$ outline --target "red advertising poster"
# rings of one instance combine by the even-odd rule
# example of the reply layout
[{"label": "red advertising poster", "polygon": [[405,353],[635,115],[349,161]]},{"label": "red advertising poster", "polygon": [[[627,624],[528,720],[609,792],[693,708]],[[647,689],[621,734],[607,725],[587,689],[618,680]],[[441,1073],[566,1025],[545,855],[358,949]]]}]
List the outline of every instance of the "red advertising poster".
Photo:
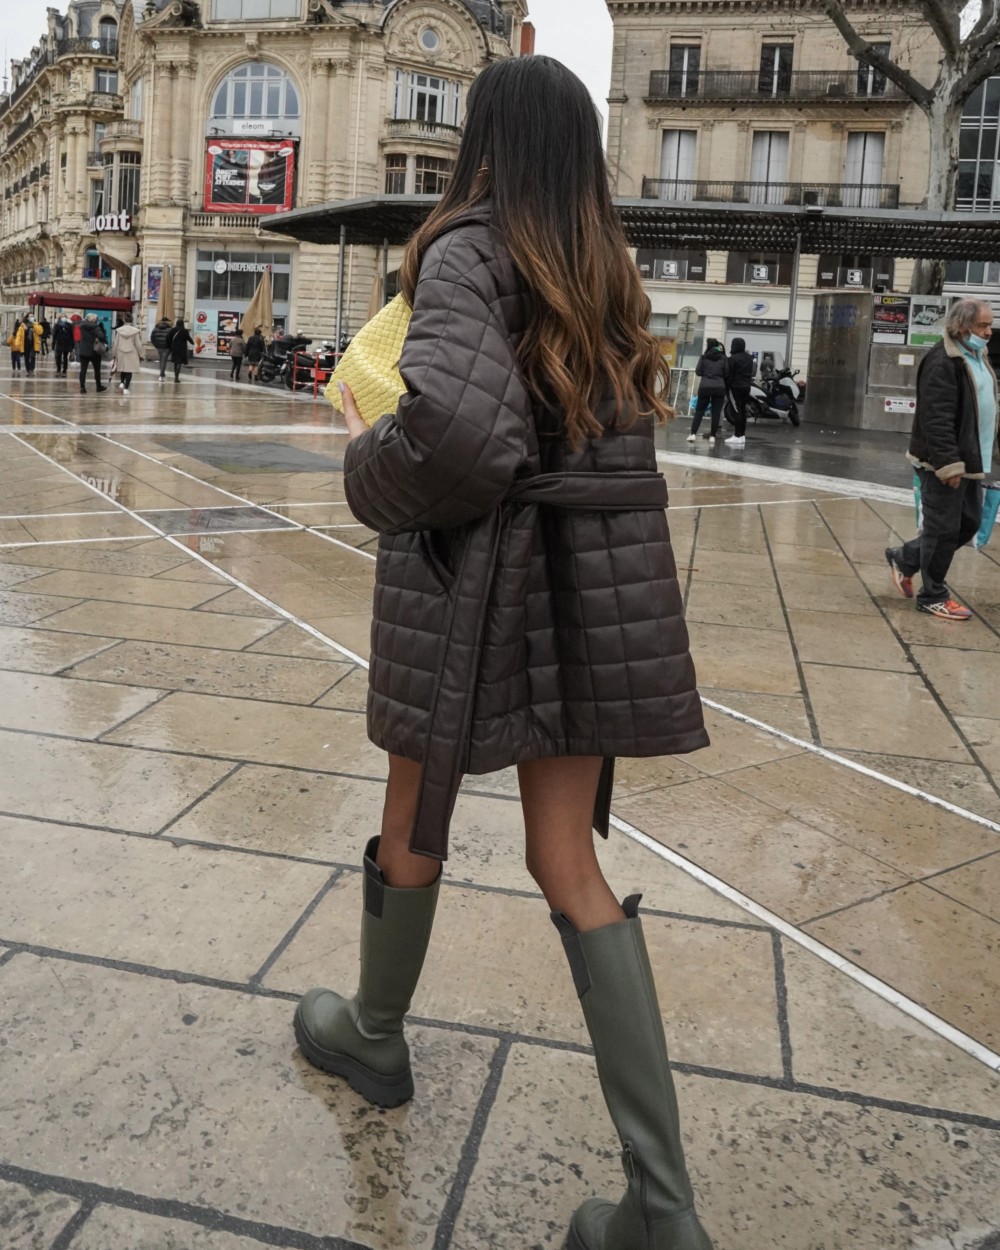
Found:
[{"label": "red advertising poster", "polygon": [[295,145],[289,140],[219,139],[208,140],[206,151],[205,182],[205,211],[264,214],[286,211],[292,208],[295,155]]}]

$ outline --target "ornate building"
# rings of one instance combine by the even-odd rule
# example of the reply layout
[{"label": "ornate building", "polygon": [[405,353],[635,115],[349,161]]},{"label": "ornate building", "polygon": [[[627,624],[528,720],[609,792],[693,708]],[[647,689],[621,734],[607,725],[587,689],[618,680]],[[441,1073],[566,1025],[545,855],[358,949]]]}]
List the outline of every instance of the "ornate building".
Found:
[{"label": "ornate building", "polygon": [[[271,212],[388,192],[440,193],[450,174],[469,84],[486,63],[518,51],[526,0],[150,0],[143,6],[124,0],[118,34],[114,108],[80,149],[52,139],[50,161],[62,158],[71,167],[78,249],[48,276],[63,291],[88,283],[79,259],[92,252],[137,299],[141,325],[155,322],[159,284],[165,265],[171,272],[177,310],[191,319],[200,355],[213,356],[248,303],[262,271],[271,267],[276,324],[310,335],[332,335],[338,279],[336,253],[258,230],[260,220]],[[3,298],[43,283],[41,258],[67,246],[70,234],[56,243],[42,234],[51,217],[39,207],[35,223],[0,240]],[[349,249],[345,279],[348,331],[366,317],[376,268],[371,249]],[[10,130],[0,130],[5,188],[14,122]],[[0,118],[25,113],[16,89]],[[6,262],[16,248],[28,249],[36,264]],[[97,5],[71,0],[79,11]],[[19,275],[8,291],[6,272]]]},{"label": "ornate building", "polygon": [[[692,0],[681,5],[673,0],[606,0],[615,28],[608,126],[608,155],[618,196],[667,200],[893,209],[918,206],[926,193],[929,136],[925,116],[891,82],[853,57],[817,0],[778,0],[765,6],[748,0]],[[699,333],[686,356],[695,356],[705,336],[746,338],[750,351],[771,351],[783,361],[790,308],[791,256],[753,252],[710,252],[696,249],[637,254],[653,304],[656,330],[667,342],[676,339],[679,309],[692,306],[700,314]],[[814,292],[831,286],[908,290],[912,265],[887,256],[830,255],[801,258],[794,335],[793,363],[806,364]],[[936,77],[938,45],[912,0],[858,0],[849,6],[861,33],[926,83]]]}]

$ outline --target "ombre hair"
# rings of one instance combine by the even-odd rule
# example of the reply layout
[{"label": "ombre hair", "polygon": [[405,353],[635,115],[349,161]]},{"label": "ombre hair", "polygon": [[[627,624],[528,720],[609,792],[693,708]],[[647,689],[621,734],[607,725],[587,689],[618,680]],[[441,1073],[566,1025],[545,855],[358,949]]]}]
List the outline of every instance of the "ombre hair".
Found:
[{"label": "ombre hair", "polygon": [[561,412],[567,437],[574,447],[604,431],[593,410],[611,389],[615,399],[615,421],[640,415],[665,420],[674,413],[660,395],[668,393],[670,370],[648,328],[650,306],[611,198],[597,112],[584,84],[563,64],[542,55],[496,60],[477,77],[470,90],[463,136],[451,179],[439,204],[408,244],[400,272],[401,291],[412,306],[423,254],[434,239],[474,204],[490,202],[491,220],[533,296],[532,319],[518,347],[518,362],[535,400]]}]

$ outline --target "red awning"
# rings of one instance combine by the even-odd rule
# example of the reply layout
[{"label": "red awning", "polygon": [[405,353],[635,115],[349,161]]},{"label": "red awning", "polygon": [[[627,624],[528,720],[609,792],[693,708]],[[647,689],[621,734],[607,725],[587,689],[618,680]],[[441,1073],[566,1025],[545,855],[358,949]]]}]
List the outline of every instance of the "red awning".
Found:
[{"label": "red awning", "polygon": [[97,311],[131,312],[135,301],[125,297],[70,294],[64,294],[49,292],[33,292],[28,295],[28,306],[59,308],[79,308]]}]

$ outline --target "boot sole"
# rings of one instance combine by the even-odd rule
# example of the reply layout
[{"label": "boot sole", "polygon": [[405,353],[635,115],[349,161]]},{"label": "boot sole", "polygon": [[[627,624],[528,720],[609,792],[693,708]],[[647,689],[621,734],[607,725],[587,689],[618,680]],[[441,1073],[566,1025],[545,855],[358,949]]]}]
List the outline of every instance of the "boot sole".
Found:
[{"label": "boot sole", "polygon": [[567,1238],[565,1243],[564,1250],[591,1250],[577,1234],[575,1228],[571,1225],[568,1232]]},{"label": "boot sole", "polygon": [[294,1019],[294,1032],[301,1051],[308,1061],[321,1070],[345,1079],[352,1089],[372,1104],[386,1109],[398,1107],[411,1099],[415,1093],[411,1069],[397,1076],[386,1076],[376,1072],[347,1055],[327,1050],[317,1044],[308,1032],[297,1009]]}]

